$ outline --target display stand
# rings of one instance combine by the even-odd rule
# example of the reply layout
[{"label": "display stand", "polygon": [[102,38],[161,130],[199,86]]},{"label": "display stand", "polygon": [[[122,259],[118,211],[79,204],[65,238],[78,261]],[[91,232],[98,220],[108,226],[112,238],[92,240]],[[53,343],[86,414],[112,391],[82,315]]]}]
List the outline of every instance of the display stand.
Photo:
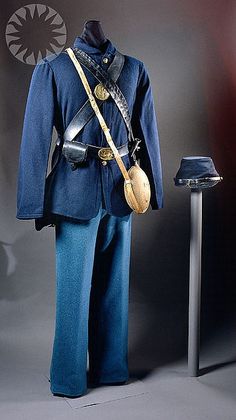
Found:
[{"label": "display stand", "polygon": [[[202,247],[202,189],[208,188],[213,186],[223,179],[216,172],[211,158],[199,157],[189,157],[182,159],[180,168],[174,180],[176,186],[188,186],[191,190],[190,202],[191,212],[190,247],[189,274],[189,304],[188,335],[188,374],[192,377],[197,377],[199,373],[199,360],[200,338],[200,322],[201,300],[201,269]],[[209,166],[213,176],[208,176],[202,177],[203,165],[205,170],[207,160],[209,160]],[[186,173],[189,178],[185,178]]]}]

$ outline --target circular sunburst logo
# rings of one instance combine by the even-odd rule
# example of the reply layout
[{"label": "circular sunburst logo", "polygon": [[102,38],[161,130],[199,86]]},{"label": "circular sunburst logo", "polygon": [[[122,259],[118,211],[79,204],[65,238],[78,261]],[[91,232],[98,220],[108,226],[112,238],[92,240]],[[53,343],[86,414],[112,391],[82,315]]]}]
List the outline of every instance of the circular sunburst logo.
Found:
[{"label": "circular sunburst logo", "polygon": [[61,16],[53,9],[47,5],[39,4],[30,4],[22,7],[15,12],[8,21],[5,34],[7,45],[10,51],[17,59],[26,64],[32,65],[43,64],[42,59],[47,57],[47,59],[52,60],[62,51],[65,45],[67,36],[66,26]]}]

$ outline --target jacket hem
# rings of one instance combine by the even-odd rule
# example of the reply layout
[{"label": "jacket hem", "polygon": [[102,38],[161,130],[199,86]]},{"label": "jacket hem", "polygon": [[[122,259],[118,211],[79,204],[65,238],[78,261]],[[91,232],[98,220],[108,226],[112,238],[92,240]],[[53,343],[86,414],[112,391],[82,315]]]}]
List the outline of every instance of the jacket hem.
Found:
[{"label": "jacket hem", "polygon": [[16,215],[16,218],[19,219],[31,219],[43,217],[43,213],[37,213],[33,214],[26,214]]}]

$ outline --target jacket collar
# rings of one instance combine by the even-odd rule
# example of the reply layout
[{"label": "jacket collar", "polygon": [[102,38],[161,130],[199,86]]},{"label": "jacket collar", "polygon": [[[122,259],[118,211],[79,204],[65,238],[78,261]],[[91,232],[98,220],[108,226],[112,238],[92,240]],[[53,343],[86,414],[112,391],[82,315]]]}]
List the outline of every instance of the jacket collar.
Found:
[{"label": "jacket collar", "polygon": [[98,55],[103,55],[104,57],[108,57],[115,54],[116,50],[116,48],[108,38],[106,42],[103,46],[103,48],[102,50],[96,47],[92,46],[88,44],[79,36],[75,38],[73,46],[74,47],[78,48],[84,51],[89,55],[91,54]]}]

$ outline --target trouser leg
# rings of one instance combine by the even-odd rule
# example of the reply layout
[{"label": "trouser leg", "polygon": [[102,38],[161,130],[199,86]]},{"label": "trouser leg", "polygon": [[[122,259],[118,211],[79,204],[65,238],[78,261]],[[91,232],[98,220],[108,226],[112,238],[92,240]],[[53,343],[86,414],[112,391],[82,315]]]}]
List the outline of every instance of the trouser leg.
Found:
[{"label": "trouser leg", "polygon": [[89,340],[88,344],[89,354],[89,377],[91,380],[99,383],[123,381],[128,379],[129,375],[128,364],[128,313],[129,291],[130,254],[131,240],[131,233],[132,213],[124,217],[117,217],[107,214],[101,219],[98,231],[98,235],[95,252],[92,285],[90,299],[89,322]]},{"label": "trouser leg", "polygon": [[97,232],[101,214],[101,209],[95,218],[85,221],[78,222],[62,221],[57,224],[55,228],[56,242],[56,313],[55,332],[53,348],[50,371],[50,387],[52,392],[70,395],[79,395],[84,393],[87,388],[87,376],[86,372],[87,364],[88,324],[89,300]]}]

